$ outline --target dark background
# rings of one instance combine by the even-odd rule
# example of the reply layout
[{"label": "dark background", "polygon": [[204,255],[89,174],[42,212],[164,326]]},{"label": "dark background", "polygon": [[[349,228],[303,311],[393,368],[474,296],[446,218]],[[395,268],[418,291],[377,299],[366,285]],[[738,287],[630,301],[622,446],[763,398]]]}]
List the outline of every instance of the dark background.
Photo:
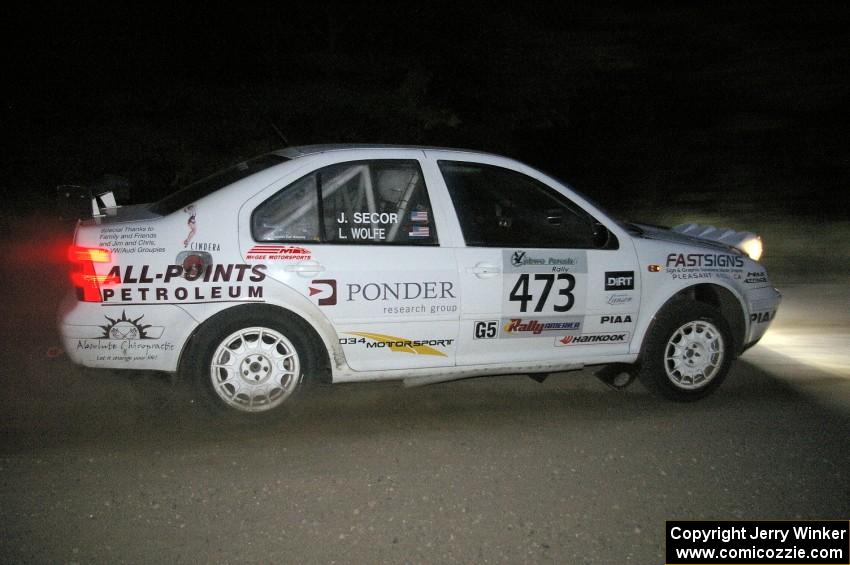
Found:
[{"label": "dark background", "polygon": [[222,166],[281,146],[330,142],[376,142],[465,147],[493,151],[523,160],[565,180],[623,216],[659,207],[688,207],[710,213],[721,206],[747,213],[773,212],[839,220],[848,219],[846,119],[850,90],[850,9],[844,3],[652,3],[637,7],[629,3],[564,4],[544,9],[518,2],[509,8],[452,4],[280,4],[261,6],[232,3],[229,9],[142,4],[134,8],[82,4],[14,5],[3,20],[5,72],[0,123],[3,134],[1,190],[17,212],[49,205],[56,184],[91,180],[105,173],[124,175],[135,184],[134,200],[148,202]]},{"label": "dark background", "polygon": [[[78,3],[14,4],[0,15],[0,193],[0,280],[3,284],[0,411],[0,562],[159,563],[234,562],[442,562],[661,563],[665,519],[824,519],[850,516],[847,348],[850,263],[846,110],[850,97],[850,8],[838,3],[613,3],[540,9],[518,1],[509,9],[453,4],[250,5],[232,2],[230,10],[146,4],[131,10]],[[766,267],[785,295],[779,316],[763,343],[746,353],[720,391],[701,402],[684,405],[653,399],[638,385],[616,395],[586,372],[553,376],[540,385],[518,375],[405,390],[390,382],[323,388],[279,421],[239,423],[211,418],[195,403],[192,390],[155,374],[83,369],[60,354],[55,327],[57,303],[68,290],[66,250],[71,225],[48,220],[54,186],[114,173],[134,180],[136,200],[151,200],[219,167],[285,145],[342,141],[433,144],[490,150],[516,157],[564,179],[626,217],[653,220],[672,210],[746,229],[766,229]]]}]

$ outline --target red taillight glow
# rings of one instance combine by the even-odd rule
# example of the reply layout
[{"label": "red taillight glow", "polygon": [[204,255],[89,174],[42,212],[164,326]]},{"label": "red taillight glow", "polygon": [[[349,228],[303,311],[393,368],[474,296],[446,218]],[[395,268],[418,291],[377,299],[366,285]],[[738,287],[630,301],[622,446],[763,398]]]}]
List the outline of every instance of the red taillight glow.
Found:
[{"label": "red taillight glow", "polygon": [[112,259],[112,255],[110,250],[101,248],[91,248],[76,246],[71,246],[68,251],[69,260],[73,262],[79,262],[88,261],[100,263],[109,263]]},{"label": "red taillight glow", "polygon": [[100,287],[105,285],[120,284],[120,279],[115,275],[98,275],[95,270],[94,263],[110,263],[112,259],[111,250],[100,248],[90,248],[78,246],[71,246],[68,251],[68,257],[75,267],[71,274],[71,281],[76,288],[79,299],[88,302],[102,302]]},{"label": "red taillight glow", "polygon": [[83,286],[95,284],[98,285],[106,285],[119,284],[120,280],[114,275],[103,275],[91,274],[83,272],[73,272],[71,275],[71,279],[75,286]]}]

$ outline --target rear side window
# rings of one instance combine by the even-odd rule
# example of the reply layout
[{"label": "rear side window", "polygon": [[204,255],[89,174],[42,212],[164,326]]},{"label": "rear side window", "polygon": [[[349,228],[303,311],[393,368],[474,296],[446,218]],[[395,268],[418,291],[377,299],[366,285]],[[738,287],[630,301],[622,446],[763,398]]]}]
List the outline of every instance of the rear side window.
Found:
[{"label": "rear side window", "polygon": [[495,247],[582,248],[594,248],[594,219],[562,195],[537,180],[516,171],[484,164],[447,161],[440,161],[439,166],[454,205],[467,246]]},{"label": "rear side window", "polygon": [[320,235],[318,217],[317,184],[317,175],[311,174],[294,182],[262,204],[254,213],[252,219],[252,228],[253,236],[256,241],[320,241]]},{"label": "rear side window", "polygon": [[429,200],[420,167],[416,161],[398,160],[348,162],[329,166],[314,172],[289,185],[256,208],[252,218],[252,233],[255,240],[264,242],[315,241],[342,244],[432,245],[438,243]]}]

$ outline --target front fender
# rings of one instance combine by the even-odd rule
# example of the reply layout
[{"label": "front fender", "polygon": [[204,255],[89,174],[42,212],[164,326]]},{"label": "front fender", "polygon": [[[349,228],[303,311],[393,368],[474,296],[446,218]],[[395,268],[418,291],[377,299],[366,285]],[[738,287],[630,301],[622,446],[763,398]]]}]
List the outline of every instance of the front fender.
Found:
[{"label": "front fender", "polygon": [[[651,329],[658,315],[669,303],[683,298],[708,304],[720,311],[732,330],[736,354],[741,353],[749,331],[749,316],[746,301],[741,291],[724,279],[715,279],[710,282],[694,284],[679,280],[680,284],[668,284],[649,292],[647,296],[642,297],[642,311],[651,314],[639,317],[635,330],[635,337],[632,342],[630,353],[639,354],[646,336]],[[645,290],[650,285],[644,285]]]}]

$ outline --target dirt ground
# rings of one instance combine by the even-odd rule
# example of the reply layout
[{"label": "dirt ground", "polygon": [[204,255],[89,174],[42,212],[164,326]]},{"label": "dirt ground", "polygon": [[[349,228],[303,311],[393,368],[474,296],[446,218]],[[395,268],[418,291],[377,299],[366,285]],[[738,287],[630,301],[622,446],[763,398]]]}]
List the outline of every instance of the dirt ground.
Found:
[{"label": "dirt ground", "polygon": [[[354,563],[452,562],[661,563],[665,519],[850,518],[850,408],[834,399],[850,398],[842,356],[827,363],[776,343],[757,346],[740,360],[716,395],[695,404],[675,404],[652,397],[638,384],[620,393],[609,391],[587,371],[555,375],[540,385],[524,377],[483,378],[407,390],[392,382],[317,388],[284,417],[258,422],[214,418],[197,404],[192,390],[159,374],[100,371],[77,368],[56,351],[55,312],[65,276],[56,246],[5,246],[2,278],[6,295],[0,323],[3,375],[0,404],[0,562],[156,563],[213,562]],[[822,341],[847,335],[846,288],[789,288],[776,335]]]}]

